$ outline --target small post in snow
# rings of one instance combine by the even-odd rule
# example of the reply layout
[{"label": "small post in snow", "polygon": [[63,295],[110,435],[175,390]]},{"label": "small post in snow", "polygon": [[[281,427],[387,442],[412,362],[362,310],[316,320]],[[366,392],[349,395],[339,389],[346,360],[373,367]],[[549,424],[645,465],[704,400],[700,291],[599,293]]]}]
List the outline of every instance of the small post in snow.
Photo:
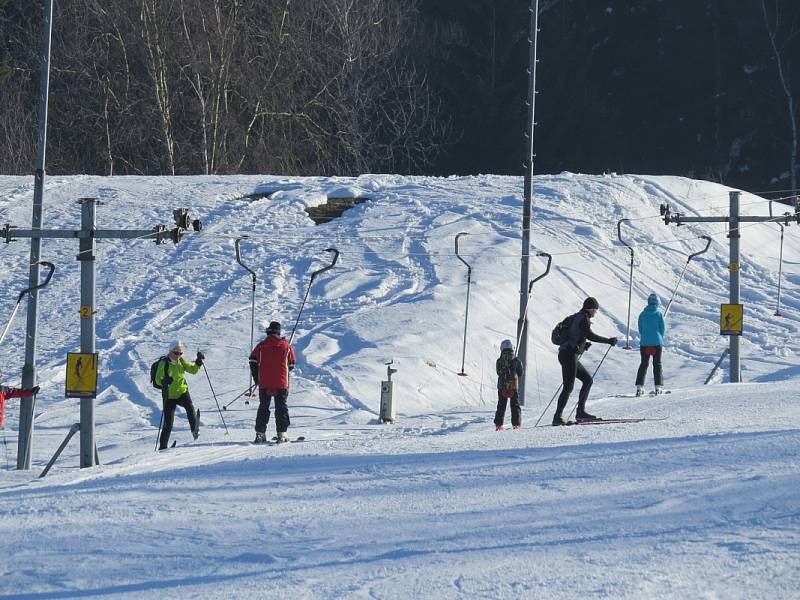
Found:
[{"label": "small post in snow", "polygon": [[393,360],[391,360],[386,364],[387,368],[387,380],[381,382],[381,397],[379,418],[382,422],[394,423],[396,416],[396,408],[393,384],[391,379],[392,375],[397,372],[397,369],[391,367]]}]

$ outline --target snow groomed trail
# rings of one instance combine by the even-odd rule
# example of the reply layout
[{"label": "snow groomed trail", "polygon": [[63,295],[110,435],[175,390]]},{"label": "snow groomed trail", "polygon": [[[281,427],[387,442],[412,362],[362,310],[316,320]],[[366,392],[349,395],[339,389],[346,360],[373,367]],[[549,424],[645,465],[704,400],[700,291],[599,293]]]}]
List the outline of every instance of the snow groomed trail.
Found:
[{"label": "snow groomed trail", "polygon": [[[719,304],[727,300],[727,242],[724,225],[668,228],[657,214],[662,201],[687,214],[726,214],[727,187],[671,177],[561,175],[537,177],[532,246],[553,255],[553,271],[533,288],[526,406],[521,431],[494,432],[495,360],[501,339],[514,337],[518,306],[520,179],[500,177],[414,178],[374,174],[351,179],[252,177],[123,178],[63,177],[46,181],[45,227],[78,228],[77,197],[99,196],[98,227],[145,228],[171,221],[172,208],[187,207],[206,227],[174,247],[144,242],[99,242],[97,347],[102,359],[96,430],[102,467],[80,471],[74,440],[45,480],[35,479],[78,415],[78,401],[63,398],[65,353],[78,345],[78,268],[74,241],[45,241],[42,257],[58,266],[51,286],[40,297],[39,394],[32,472],[1,471],[0,527],[6,558],[0,570],[0,598],[144,597],[175,598],[297,597],[302,598],[577,598],[793,598],[800,584],[797,357],[800,239],[787,228],[783,269],[783,317],[775,317],[779,227],[769,224],[742,229],[742,292],[746,322],[742,348],[743,384],[702,384],[727,342],[719,333]],[[224,413],[231,435],[225,433],[204,375],[188,379],[203,420],[200,440],[192,442],[185,420],[177,417],[170,452],[152,452],[160,416],[159,394],[149,386],[147,370],[172,338],[184,338],[189,355],[202,348],[218,400],[225,404],[246,388],[250,317],[250,277],[235,261],[233,239],[246,235],[241,248],[258,275],[256,336],[271,319],[292,325],[312,271],[327,263],[326,247],[341,250],[339,265],[314,284],[294,341],[300,358],[290,389],[291,434],[307,436],[303,443],[264,447],[252,446],[255,403],[238,400]],[[626,335],[628,250],[616,240],[616,222],[623,217],[636,252],[631,340],[637,349],[636,316],[653,290],[666,302],[690,253],[703,247],[699,235],[712,235],[710,251],[690,264],[669,316],[664,365],[669,395],[653,398],[615,397],[631,392],[639,352],[613,348],[598,374],[588,405],[599,416],[667,419],[596,427],[533,428],[561,379],[549,330],[591,294],[602,304],[593,328],[602,335]],[[30,218],[32,178],[0,177],[0,219],[24,227]],[[0,276],[9,291],[26,286],[28,245],[16,241],[2,248]],[[25,319],[19,319],[0,349],[4,385],[19,384]],[[453,236],[465,230],[459,250],[474,265],[465,378],[455,376],[460,368],[466,270],[453,254]],[[315,227],[302,209],[345,194],[369,199],[333,222]],[[379,385],[390,359],[397,368],[398,421],[392,426],[378,423]],[[15,462],[18,404],[10,403],[4,433],[11,466]],[[744,193],[743,214],[768,214],[766,200]],[[592,371],[603,351],[593,347],[584,359]],[[13,308],[14,291],[0,307],[0,319]],[[536,258],[532,277],[545,268]]]}]

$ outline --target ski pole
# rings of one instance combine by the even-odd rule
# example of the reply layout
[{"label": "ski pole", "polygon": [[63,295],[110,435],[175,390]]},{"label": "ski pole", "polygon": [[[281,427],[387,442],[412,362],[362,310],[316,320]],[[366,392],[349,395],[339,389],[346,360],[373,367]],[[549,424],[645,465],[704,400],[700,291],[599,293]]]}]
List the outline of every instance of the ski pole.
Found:
[{"label": "ski pole", "polygon": [[[592,375],[593,380],[599,370],[610,351],[613,346],[609,345],[609,347],[606,351],[601,360],[598,364],[594,371]],[[571,411],[568,416],[568,420],[572,415],[575,411],[577,407],[577,403]]]},{"label": "ski pole", "polygon": [[222,406],[223,410],[228,410],[226,409],[244,395],[249,394],[253,395],[252,391],[254,388],[254,386],[251,386],[239,394],[232,400],[226,405]]},{"label": "ski pole", "polygon": [[19,295],[17,301],[10,318],[0,338],[0,344],[2,343],[16,315],[18,309],[24,296],[29,293],[47,286],[54,272],[55,268],[53,263],[45,261],[39,261],[40,264],[49,268],[49,271],[44,282],[24,290]]},{"label": "ski pole", "polygon": [[462,376],[466,376],[465,369],[465,355],[468,326],[469,304],[470,295],[471,273],[472,269],[471,265],[464,260],[459,254],[458,245],[459,238],[462,236],[469,235],[467,232],[460,232],[455,237],[455,253],[457,257],[468,269],[467,274],[466,310],[465,315],[464,331],[462,351],[462,368],[458,375]]},{"label": "ski pole", "polygon": [[334,257],[330,265],[327,266],[312,273],[308,287],[299,311],[293,328],[288,341],[291,344],[303,310],[311,288],[316,277],[326,271],[332,268],[337,263],[339,255],[338,249],[334,248],[327,248],[323,251],[334,253]]},{"label": "ski pole", "polygon": [[704,249],[698,252],[689,255],[675,287],[672,293],[672,295],[667,305],[664,314],[664,318],[668,314],[678,288],[682,280],[690,262],[693,258],[706,252],[709,248],[712,240],[709,236],[700,236],[701,238],[706,240],[707,243]]},{"label": "ski pole", "polygon": [[[545,408],[536,422],[534,426],[537,426],[546,413],[549,408],[561,390],[563,386],[563,381],[562,381],[550,401]],[[582,357],[583,351],[578,357],[578,361]]]},{"label": "ski pole", "polygon": [[540,421],[544,416],[551,405],[561,390],[563,386],[563,381],[558,387],[556,391],[550,401],[545,408],[536,422],[534,426],[538,426]]},{"label": "ski pole", "polygon": [[619,241],[629,249],[630,253],[630,269],[629,288],[628,309],[627,320],[626,343],[624,349],[628,350],[632,349],[629,342],[631,309],[632,287],[634,264],[634,250],[626,241],[622,239],[621,232],[621,226],[622,222],[627,221],[629,222],[629,219],[625,218],[619,220],[617,224],[618,236]]},{"label": "ski pole", "polygon": [[[251,320],[250,343],[249,347],[252,351],[254,339],[254,319],[255,303],[256,281],[256,273],[246,265],[243,262],[241,258],[240,245],[241,240],[246,238],[246,235],[242,238],[237,238],[235,242],[236,260],[241,266],[251,274],[252,282],[251,305]],[[249,390],[253,389],[252,373],[250,376],[250,385]],[[249,400],[246,399],[245,404],[249,404]],[[252,396],[252,393],[247,394]]]},{"label": "ski pole", "polygon": [[164,418],[164,416],[163,407],[162,410],[161,418],[158,430],[154,451],[158,451],[160,438],[161,431]]},{"label": "ski pole", "polygon": [[228,435],[228,429],[221,411],[220,406],[213,388],[207,369],[203,362],[203,368],[207,378],[209,386],[218,408],[219,413],[226,431],[226,435]]}]

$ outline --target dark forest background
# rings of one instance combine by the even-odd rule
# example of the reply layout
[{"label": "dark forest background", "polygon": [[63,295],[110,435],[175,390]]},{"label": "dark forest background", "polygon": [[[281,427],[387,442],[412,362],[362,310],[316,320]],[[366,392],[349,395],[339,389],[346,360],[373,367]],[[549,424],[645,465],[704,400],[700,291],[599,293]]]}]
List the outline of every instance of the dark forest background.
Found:
[{"label": "dark forest background", "polygon": [[[258,173],[344,175],[373,172],[424,174],[523,173],[530,2],[523,0],[55,0],[47,167],[50,173],[136,174]],[[800,3],[796,0],[540,0],[540,22],[535,172],[623,172],[686,175],[756,190],[796,188],[800,78]],[[0,174],[30,174],[34,167],[40,65],[42,1],[0,0]]]}]

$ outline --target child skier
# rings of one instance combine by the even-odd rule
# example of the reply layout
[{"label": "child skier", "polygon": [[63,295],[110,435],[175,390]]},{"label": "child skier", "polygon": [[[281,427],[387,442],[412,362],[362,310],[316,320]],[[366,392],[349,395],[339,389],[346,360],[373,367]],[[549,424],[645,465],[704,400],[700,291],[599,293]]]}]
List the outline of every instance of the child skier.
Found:
[{"label": "child skier", "polygon": [[655,394],[661,394],[663,390],[663,378],[661,357],[665,331],[665,322],[663,314],[659,309],[660,301],[656,293],[651,293],[648,298],[648,304],[638,317],[638,326],[640,334],[640,356],[641,360],[636,377],[636,396],[644,396],[644,383],[651,356],[653,359],[653,372],[655,384]]},{"label": "child skier", "polygon": [[504,418],[507,405],[510,400],[511,408],[511,416],[513,429],[521,429],[521,412],[518,393],[519,379],[523,374],[523,368],[520,360],[515,356],[511,340],[506,339],[501,342],[501,354],[496,363],[496,370],[498,377],[498,401],[494,421],[497,431],[504,430]]}]

